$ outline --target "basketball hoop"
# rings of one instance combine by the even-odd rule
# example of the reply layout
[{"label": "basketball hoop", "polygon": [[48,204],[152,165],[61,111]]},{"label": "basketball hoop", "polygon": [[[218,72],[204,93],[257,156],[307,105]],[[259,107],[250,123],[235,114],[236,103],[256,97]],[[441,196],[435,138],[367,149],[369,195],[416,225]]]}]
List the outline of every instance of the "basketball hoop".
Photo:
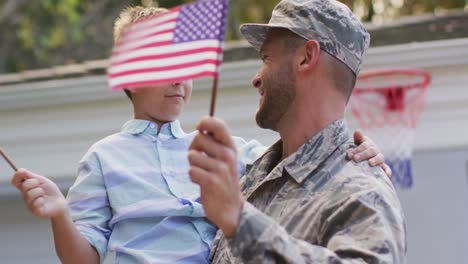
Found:
[{"label": "basketball hoop", "polygon": [[415,132],[424,103],[426,90],[431,81],[431,76],[427,71],[416,69],[387,69],[383,70],[368,71],[359,75],[350,102],[351,109],[353,114],[357,119],[360,126],[377,144],[381,149],[386,158],[386,162],[392,169],[394,182],[403,188],[408,188],[412,186],[413,182],[412,178],[411,161]]}]

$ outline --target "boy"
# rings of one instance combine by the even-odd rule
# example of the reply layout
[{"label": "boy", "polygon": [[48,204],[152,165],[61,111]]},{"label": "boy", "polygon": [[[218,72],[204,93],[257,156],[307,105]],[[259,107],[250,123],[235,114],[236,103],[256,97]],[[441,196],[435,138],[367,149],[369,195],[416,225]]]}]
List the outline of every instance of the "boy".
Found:
[{"label": "boy", "polygon": [[[134,119],[125,123],[120,133],[109,136],[93,145],[80,162],[76,181],[65,199],[56,185],[45,177],[33,174],[24,170],[19,170],[11,182],[22,192],[27,207],[37,216],[49,218],[52,226],[57,254],[63,263],[97,263],[103,261],[108,251],[114,253],[118,263],[209,263],[209,250],[217,228],[206,219],[200,200],[199,186],[191,182],[188,172],[187,150],[196,133],[184,134],[177,119],[191,95],[192,87],[191,81],[184,81],[156,87],[147,87],[125,91],[133,103]],[[114,36],[117,42],[125,27],[141,18],[166,11],[166,9],[136,7],[125,9],[115,23]],[[239,166],[241,174],[246,163],[258,156],[259,144],[253,141],[248,143],[239,138],[234,138],[239,152]]]}]

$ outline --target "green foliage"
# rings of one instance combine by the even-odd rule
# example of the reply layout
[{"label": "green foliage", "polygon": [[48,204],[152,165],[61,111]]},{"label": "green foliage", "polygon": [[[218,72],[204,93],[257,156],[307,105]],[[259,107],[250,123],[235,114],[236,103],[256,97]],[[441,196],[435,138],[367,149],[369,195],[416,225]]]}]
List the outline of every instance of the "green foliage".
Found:
[{"label": "green foliage", "polygon": [[[105,58],[109,56],[112,46],[112,29],[113,21],[125,6],[141,4],[138,0],[117,1],[109,0],[2,0],[0,4],[0,14],[3,14],[7,6],[15,6],[4,16],[0,16],[0,29],[1,33],[0,50],[0,72],[14,72],[88,60]],[[399,16],[432,12],[441,9],[463,8],[467,5],[468,0],[341,0],[350,7],[365,21],[378,22],[398,18]],[[238,26],[244,22],[264,23],[269,20],[272,10],[279,0],[231,0],[231,6],[227,39],[239,39]],[[159,5],[169,8],[192,1],[188,0],[159,0]]]}]

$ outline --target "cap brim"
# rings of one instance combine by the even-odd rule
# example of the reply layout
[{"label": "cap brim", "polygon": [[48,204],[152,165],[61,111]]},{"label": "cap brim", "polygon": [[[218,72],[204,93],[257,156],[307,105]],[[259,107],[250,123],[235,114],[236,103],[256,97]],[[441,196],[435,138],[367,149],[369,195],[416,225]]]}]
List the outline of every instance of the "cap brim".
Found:
[{"label": "cap brim", "polygon": [[284,27],[268,24],[243,24],[240,28],[240,32],[251,45],[259,52],[267,36],[269,29],[274,28],[286,28]]}]

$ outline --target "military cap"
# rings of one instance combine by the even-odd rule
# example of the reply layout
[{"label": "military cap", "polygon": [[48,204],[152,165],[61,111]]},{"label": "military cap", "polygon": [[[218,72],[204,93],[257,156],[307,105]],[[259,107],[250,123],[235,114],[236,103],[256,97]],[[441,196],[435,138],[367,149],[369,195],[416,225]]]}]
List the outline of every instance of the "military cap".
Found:
[{"label": "military cap", "polygon": [[315,40],[319,42],[321,49],[334,57],[346,65],[357,75],[359,72],[364,54],[369,45],[370,39],[369,34],[363,25],[347,6],[335,0],[282,0],[274,9],[270,20],[268,24],[245,24],[241,26],[240,31],[249,42],[256,50],[260,50],[263,43],[270,28],[285,28],[307,40]]}]

